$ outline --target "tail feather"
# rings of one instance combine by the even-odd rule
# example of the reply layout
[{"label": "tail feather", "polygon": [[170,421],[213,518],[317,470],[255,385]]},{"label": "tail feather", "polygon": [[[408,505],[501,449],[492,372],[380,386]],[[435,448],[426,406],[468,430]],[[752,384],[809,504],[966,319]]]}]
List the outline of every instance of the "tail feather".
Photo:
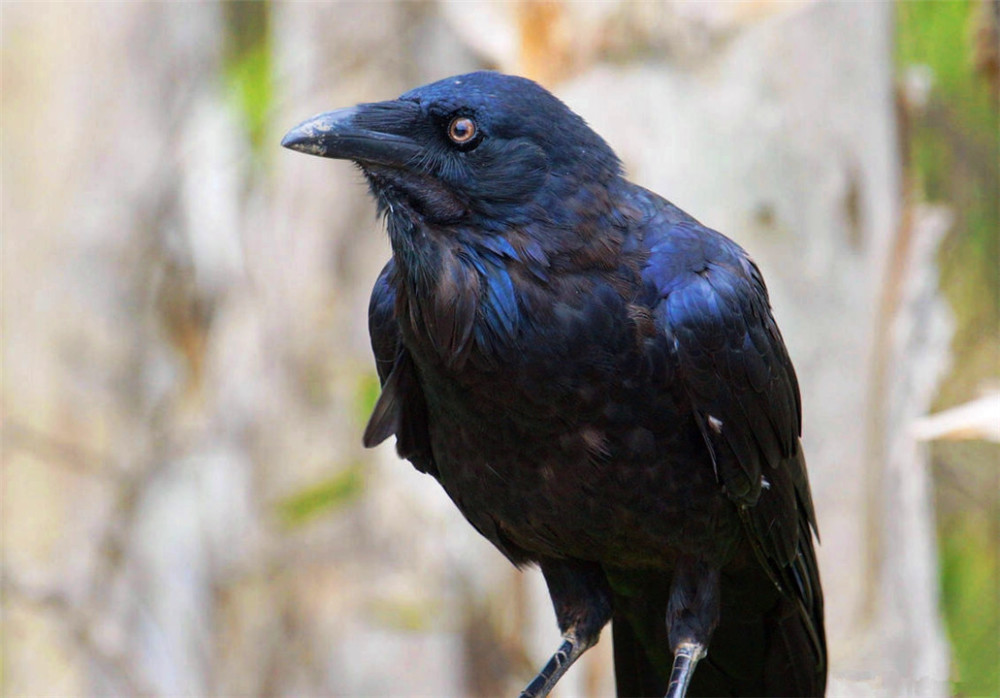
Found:
[{"label": "tail feather", "polygon": [[815,654],[811,651],[814,646],[811,625],[803,621],[800,608],[786,601],[782,605],[785,612],[770,620],[768,650],[765,662],[765,694],[776,696],[822,696],[825,690],[825,667],[820,671]]},{"label": "tail feather", "polygon": [[[688,692],[691,698],[699,696],[823,696],[826,684],[826,653],[823,624],[823,600],[811,542],[807,537],[797,561],[798,572],[808,579],[809,595],[781,593],[762,567],[730,576],[723,574],[720,622],[713,635],[706,658],[699,663]],[[669,588],[670,578],[666,575],[658,580],[644,580],[641,587],[630,589],[628,596],[616,595],[614,601],[613,634],[616,681],[618,696],[662,696],[666,692],[672,660],[665,625],[666,600],[661,590]]]},{"label": "tail feather", "polygon": [[[665,676],[652,661],[628,619],[622,614],[616,613],[612,620],[612,627],[616,689],[618,698],[638,698],[644,696],[662,696],[666,693],[669,682],[669,673]],[[662,670],[662,657],[660,662]]]}]

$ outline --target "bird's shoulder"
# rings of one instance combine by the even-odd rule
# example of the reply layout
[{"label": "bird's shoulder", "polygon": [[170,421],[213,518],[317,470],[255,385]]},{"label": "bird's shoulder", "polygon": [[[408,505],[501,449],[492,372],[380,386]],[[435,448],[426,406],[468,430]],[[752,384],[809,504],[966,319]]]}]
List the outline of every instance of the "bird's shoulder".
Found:
[{"label": "bird's shoulder", "polygon": [[772,313],[767,289],[759,268],[738,244],[704,225],[671,204],[647,192],[640,192],[635,199],[647,209],[643,225],[636,230],[630,243],[640,249],[645,259],[642,269],[643,295],[659,331],[666,335],[677,376],[705,438],[715,466],[730,495],[740,503],[754,504],[767,484],[766,471],[796,456],[801,427],[801,410],[798,383],[782,337]]},{"label": "bird's shoulder", "polygon": [[772,578],[786,589],[793,588],[808,607],[815,595],[802,580],[816,576],[807,570],[812,548],[808,539],[816,523],[799,437],[801,432],[801,401],[796,375],[771,309],[767,288],[759,268],[739,245],[653,194],[642,192],[635,197],[639,207],[645,207],[642,226],[636,229],[630,244],[643,254],[643,293],[658,331],[667,337],[664,345],[671,356],[674,375],[700,430],[713,466],[729,497],[738,505],[750,540]]}]

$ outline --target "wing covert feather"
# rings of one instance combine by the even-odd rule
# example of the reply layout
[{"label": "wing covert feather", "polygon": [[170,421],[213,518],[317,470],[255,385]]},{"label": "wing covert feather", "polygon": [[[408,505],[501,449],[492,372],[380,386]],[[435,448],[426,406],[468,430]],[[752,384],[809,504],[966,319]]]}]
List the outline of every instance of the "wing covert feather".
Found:
[{"label": "wing covert feather", "polygon": [[738,245],[693,221],[684,220],[645,234],[650,253],[643,275],[647,287],[657,290],[652,312],[660,330],[667,336],[677,377],[688,398],[719,481],[739,509],[745,532],[763,567],[782,590],[798,600],[817,644],[817,657],[823,657],[822,599],[811,538],[817,527],[800,443],[801,409],[797,379],[771,311],[767,290],[757,267]]}]

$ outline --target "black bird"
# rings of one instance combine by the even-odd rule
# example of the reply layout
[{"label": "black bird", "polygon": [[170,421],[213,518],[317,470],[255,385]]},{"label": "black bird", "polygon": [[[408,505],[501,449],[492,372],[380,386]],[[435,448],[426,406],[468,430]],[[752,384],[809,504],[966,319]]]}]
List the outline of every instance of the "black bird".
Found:
[{"label": "black bird", "polygon": [[612,620],[618,695],[823,695],[827,678],[823,602],[813,542],[816,524],[800,441],[800,391],[759,270],[743,249],[655,194],[625,180],[613,150],[561,101],[528,79],[481,71],[417,88],[399,98],[321,114],[288,132],[281,145],[304,152],[358,163],[386,220],[393,253],[374,286],[369,312],[370,334],[382,391],[363,439],[371,447],[395,434],[398,454],[437,479],[468,521],[518,567],[537,563],[547,583],[564,642],[521,696],[544,696]]}]

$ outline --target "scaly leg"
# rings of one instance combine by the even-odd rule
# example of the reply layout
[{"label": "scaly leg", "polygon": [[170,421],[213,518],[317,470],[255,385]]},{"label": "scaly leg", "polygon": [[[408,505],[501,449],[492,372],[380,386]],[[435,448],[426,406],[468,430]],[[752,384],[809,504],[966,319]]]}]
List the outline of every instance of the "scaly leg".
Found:
[{"label": "scaly leg", "polygon": [[667,634],[674,657],[666,698],[684,698],[692,679],[698,661],[705,657],[711,637],[718,623],[719,615],[719,574],[718,570],[694,558],[686,557],[679,561],[675,571],[667,607]]},{"label": "scaly leg", "polygon": [[674,658],[669,685],[665,698],[684,698],[693,675],[697,662],[706,655],[705,647],[701,644],[690,642],[680,644],[675,650]]},{"label": "scaly leg", "polygon": [[601,631],[611,618],[611,593],[603,570],[595,563],[572,560],[543,559],[539,563],[549,589],[560,630],[563,634],[563,642],[537,675],[520,694],[520,698],[545,698],[573,663],[588,649],[597,643]]},{"label": "scaly leg", "polygon": [[584,642],[577,638],[574,630],[570,629],[563,637],[563,641],[560,647],[552,656],[539,673],[520,694],[519,698],[543,698],[548,695],[557,682],[574,662],[588,649],[596,643],[596,638],[590,642]]}]

